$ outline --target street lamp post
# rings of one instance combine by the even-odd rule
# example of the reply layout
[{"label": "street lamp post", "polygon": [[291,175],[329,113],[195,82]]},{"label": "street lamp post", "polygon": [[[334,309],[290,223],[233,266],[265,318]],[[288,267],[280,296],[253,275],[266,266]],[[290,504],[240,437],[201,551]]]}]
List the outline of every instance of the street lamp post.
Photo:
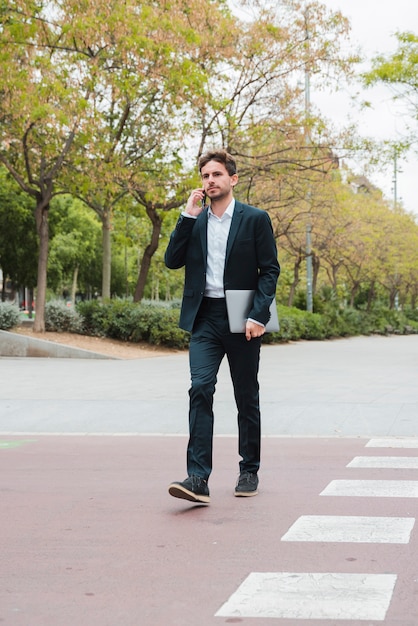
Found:
[{"label": "street lamp post", "polygon": [[[313,274],[312,269],[311,231],[311,225],[309,222],[306,227],[306,260],[307,282],[306,305],[307,312],[313,312],[313,283],[312,278]],[[306,58],[305,65],[305,122],[306,126],[305,133],[306,145],[310,146],[309,127],[310,103],[310,83],[309,60]],[[309,44],[308,11],[306,7],[304,18],[305,18],[305,35],[308,48]],[[310,205],[311,202],[311,194],[308,192],[307,200]]]},{"label": "street lamp post", "polygon": [[307,301],[306,308],[308,312],[313,313],[313,281],[312,262],[311,239],[311,226],[309,223],[306,228],[306,252],[307,274]]}]

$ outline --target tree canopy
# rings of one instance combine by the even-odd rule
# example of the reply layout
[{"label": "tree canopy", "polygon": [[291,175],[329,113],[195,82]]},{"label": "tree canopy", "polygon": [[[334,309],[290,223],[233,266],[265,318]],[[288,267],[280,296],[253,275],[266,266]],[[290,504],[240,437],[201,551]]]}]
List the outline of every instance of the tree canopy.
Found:
[{"label": "tree canopy", "polygon": [[[132,295],[137,302],[146,295],[171,297],[179,291],[179,280],[164,274],[159,247],[176,219],[173,211],[183,205],[191,187],[199,185],[195,161],[206,148],[224,146],[238,159],[240,174],[238,198],[266,209],[271,215],[284,268],[282,285],[291,304],[303,279],[300,271],[306,259],[306,228],[311,228],[315,291],[326,283],[353,302],[364,285],[378,286],[392,301],[401,293],[404,298],[416,295],[416,221],[399,207],[394,211],[378,193],[355,194],[338,154],[347,137],[334,135],[319,112],[312,110],[306,97],[307,76],[315,76],[315,86],[337,87],[340,78],[353,76],[357,59],[345,44],[349,31],[348,21],[337,11],[331,11],[317,1],[288,0],[284,3],[247,0],[230,5],[222,0],[203,3],[197,0],[143,1],[13,0],[0,6],[0,159],[5,179],[16,182],[38,236],[36,330],[43,331],[46,288],[70,290],[72,300],[79,282],[87,287],[86,268],[96,268],[101,255],[101,286],[93,285],[103,298],[111,297],[115,280],[124,284],[115,292]],[[377,60],[366,81],[383,80],[404,89],[399,92],[417,112],[415,64],[417,38],[411,34],[399,35],[399,51],[393,58]],[[19,275],[4,247],[0,264],[12,279],[32,284],[19,259]],[[101,253],[98,249],[98,223],[101,228]],[[17,224],[21,208],[12,209]],[[7,182],[6,193],[16,194]]]}]

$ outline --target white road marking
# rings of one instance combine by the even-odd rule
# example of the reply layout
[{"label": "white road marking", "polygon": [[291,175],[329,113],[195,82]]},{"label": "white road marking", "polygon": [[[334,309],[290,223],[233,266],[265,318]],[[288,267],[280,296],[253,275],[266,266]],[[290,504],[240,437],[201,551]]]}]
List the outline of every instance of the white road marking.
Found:
[{"label": "white road marking", "polygon": [[364,456],[357,456],[345,467],[356,468],[398,469],[418,469],[418,457],[396,457],[386,456],[382,457]]},{"label": "white road marking", "polygon": [[418,448],[418,437],[414,437],[412,438],[373,438],[367,443],[365,447],[380,448]]},{"label": "white road marking", "polygon": [[396,480],[334,480],[322,491],[320,495],[325,496],[340,496],[363,497],[381,497],[418,498],[418,481]]},{"label": "white road marking", "polygon": [[303,515],[299,518],[282,537],[281,541],[310,542],[340,542],[373,543],[407,544],[415,522],[415,518],[384,517]]},{"label": "white road marking", "polygon": [[383,621],[390,603],[397,576],[392,574],[306,573],[277,572],[279,573],[251,573],[215,615],[226,617],[248,617],[297,619],[368,620]]},{"label": "white road marking", "polygon": [[95,431],[78,432],[64,431],[66,432],[24,431],[19,432],[15,431],[4,431],[0,433],[0,437],[10,437],[12,436],[17,437],[28,436],[33,437],[37,436],[42,437],[123,437],[142,437],[146,438],[153,437],[163,438],[176,437],[188,437],[187,433],[155,433],[133,432],[93,432]]}]

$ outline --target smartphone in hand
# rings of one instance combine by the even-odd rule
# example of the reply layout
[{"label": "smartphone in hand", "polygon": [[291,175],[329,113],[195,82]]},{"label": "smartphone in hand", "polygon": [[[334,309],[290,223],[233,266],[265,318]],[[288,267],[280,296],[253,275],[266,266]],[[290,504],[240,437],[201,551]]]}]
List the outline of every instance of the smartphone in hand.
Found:
[{"label": "smartphone in hand", "polygon": [[205,209],[206,205],[206,194],[207,193],[203,192],[203,196],[201,202],[202,209]]}]

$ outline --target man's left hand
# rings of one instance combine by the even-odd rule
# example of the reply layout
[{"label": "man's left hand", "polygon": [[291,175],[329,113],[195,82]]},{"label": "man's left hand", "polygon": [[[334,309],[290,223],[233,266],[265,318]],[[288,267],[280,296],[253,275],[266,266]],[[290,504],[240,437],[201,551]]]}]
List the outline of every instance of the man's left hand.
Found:
[{"label": "man's left hand", "polygon": [[246,324],[245,335],[247,340],[249,341],[253,338],[259,337],[263,335],[265,332],[265,327],[248,320],[247,320]]}]

